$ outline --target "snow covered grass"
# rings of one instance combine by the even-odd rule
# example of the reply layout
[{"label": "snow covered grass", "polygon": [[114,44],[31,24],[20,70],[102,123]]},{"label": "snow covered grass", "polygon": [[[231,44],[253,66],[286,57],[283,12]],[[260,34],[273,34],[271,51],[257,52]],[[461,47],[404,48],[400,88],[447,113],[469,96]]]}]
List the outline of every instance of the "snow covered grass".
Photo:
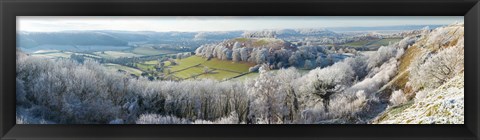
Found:
[{"label": "snow covered grass", "polygon": [[396,114],[392,114],[385,117],[377,123],[384,124],[450,124],[464,124],[464,74],[462,73],[450,80],[436,89],[430,90],[421,91],[422,94],[417,94],[417,96],[423,96],[415,98],[415,103],[400,113]]}]

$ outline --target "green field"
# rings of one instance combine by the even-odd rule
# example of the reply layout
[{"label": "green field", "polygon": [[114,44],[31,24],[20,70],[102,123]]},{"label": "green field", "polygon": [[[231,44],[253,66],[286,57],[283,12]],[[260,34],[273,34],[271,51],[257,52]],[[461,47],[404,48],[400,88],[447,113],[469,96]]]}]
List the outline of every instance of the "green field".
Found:
[{"label": "green field", "polygon": [[205,62],[201,64],[209,68],[225,70],[232,71],[239,73],[249,72],[248,71],[248,69],[254,65],[253,63],[237,62],[230,61],[226,61],[213,58],[209,61],[205,61]]},{"label": "green field", "polygon": [[199,78],[203,78],[219,80],[223,80],[234,77],[239,75],[241,74],[233,72],[221,70],[217,70],[213,71],[213,74],[203,74],[197,77]]},{"label": "green field", "polygon": [[88,54],[79,53],[75,53],[75,54],[80,55],[85,55],[86,57],[97,58],[103,58],[101,57],[96,55]]},{"label": "green field", "polygon": [[204,68],[197,66],[198,67],[194,67],[184,70],[173,73],[171,73],[177,77],[179,77],[185,79],[189,78],[193,76],[203,74],[204,72]]},{"label": "green field", "polygon": [[233,40],[240,42],[245,42],[249,40],[246,38],[236,38]]},{"label": "green field", "polygon": [[[159,63],[159,61],[157,60],[150,60],[152,61],[147,61],[142,64],[151,65],[158,65]],[[164,61],[164,66],[170,66],[171,62],[169,61]]]},{"label": "green field", "polygon": [[362,47],[369,43],[371,41],[367,40],[364,40],[360,41],[352,42],[344,44],[343,43],[344,46],[357,47]]},{"label": "green field", "polygon": [[176,65],[172,65],[170,66],[171,72],[179,71],[180,70],[190,67],[198,65],[207,61],[206,59],[199,56],[192,56],[187,58],[181,59],[177,59],[175,60],[177,64]]},{"label": "green field", "polygon": [[127,71],[129,73],[134,74],[138,76],[142,73],[142,71],[134,68],[129,67],[116,64],[108,63],[103,65],[108,69],[114,71],[112,72],[116,72],[120,69],[121,70]]},{"label": "green field", "polygon": [[49,58],[53,58],[51,59],[58,58],[70,58],[70,56],[74,53],[70,52],[50,52],[46,53],[33,53],[32,56],[44,57]]},{"label": "green field", "polygon": [[142,56],[144,55],[135,54],[130,52],[116,51],[105,51],[101,52],[95,52],[94,54],[104,58],[113,59],[123,57],[137,57]]},{"label": "green field", "polygon": [[[230,78],[241,75],[243,73],[248,73],[248,69],[255,64],[250,63],[226,61],[213,58],[207,62],[207,59],[199,56],[192,56],[182,59],[175,59],[176,65],[171,65],[171,61],[164,61],[166,67],[164,70],[165,75],[169,68],[170,70],[170,74],[176,77],[184,79],[199,78],[207,78],[219,80],[229,79]],[[148,61],[141,63],[136,64],[138,68],[147,71],[154,70],[156,65],[159,63],[156,59],[151,61]],[[210,71],[210,73],[205,73],[205,67]]]},{"label": "green field", "polygon": [[140,63],[136,63],[136,67],[137,67],[142,70],[145,71],[154,71],[155,69],[155,65],[152,65]]},{"label": "green field", "polygon": [[389,38],[387,39],[382,39],[375,41],[371,43],[372,45],[381,46],[385,46],[389,45],[390,41],[392,44],[401,41],[399,40],[403,40],[399,38],[398,39],[396,38]]},{"label": "green field", "polygon": [[343,44],[343,46],[358,47],[372,47],[387,46],[391,42],[392,44],[397,42],[401,40],[400,38],[386,38],[384,39],[366,40],[359,41]]},{"label": "green field", "polygon": [[[257,77],[260,73],[249,73],[249,68],[256,64],[244,62],[235,62],[228,60],[221,60],[214,58],[208,60],[199,56],[191,56],[183,59],[175,59],[176,65],[170,65],[170,61],[165,61],[165,68],[163,73],[168,75],[172,75],[179,78],[184,79],[201,78],[205,78],[219,80],[229,80],[229,79],[242,81],[249,78],[253,78]],[[150,71],[155,70],[155,65],[159,64],[157,60],[153,60],[140,63],[136,64],[138,68],[144,71]],[[298,71],[303,75],[311,70],[303,70],[299,69]],[[206,68],[211,72],[205,73]],[[170,73],[166,73],[168,68],[170,69]],[[275,72],[279,70],[271,70]]]},{"label": "green field", "polygon": [[155,48],[149,47],[137,47],[132,50],[133,53],[143,55],[152,55],[169,54],[178,53],[177,51],[163,50],[153,49]]},{"label": "green field", "polygon": [[156,65],[160,62],[156,60],[150,60],[152,61],[148,61],[144,62],[144,64],[151,65]]},{"label": "green field", "polygon": [[171,64],[171,62],[170,61],[166,61],[165,63],[164,61],[164,66],[170,66]]}]

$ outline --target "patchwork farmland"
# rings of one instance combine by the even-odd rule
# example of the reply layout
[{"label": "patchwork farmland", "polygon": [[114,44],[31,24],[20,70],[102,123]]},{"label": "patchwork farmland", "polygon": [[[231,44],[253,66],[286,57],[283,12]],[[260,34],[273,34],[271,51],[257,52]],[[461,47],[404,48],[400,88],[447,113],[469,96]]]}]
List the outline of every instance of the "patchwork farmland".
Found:
[{"label": "patchwork farmland", "polygon": [[[163,74],[167,76],[173,76],[181,80],[190,79],[205,78],[219,80],[226,80],[239,77],[245,75],[249,73],[248,69],[256,64],[252,64],[254,63],[240,62],[226,61],[213,58],[214,59],[208,60],[199,56],[192,56],[182,59],[177,59],[173,60],[174,65],[171,61],[164,61],[164,69],[161,71],[152,72],[155,75]],[[160,61],[152,60],[154,61],[147,61],[142,63],[138,63],[137,67],[145,71],[150,71],[156,68]]]}]

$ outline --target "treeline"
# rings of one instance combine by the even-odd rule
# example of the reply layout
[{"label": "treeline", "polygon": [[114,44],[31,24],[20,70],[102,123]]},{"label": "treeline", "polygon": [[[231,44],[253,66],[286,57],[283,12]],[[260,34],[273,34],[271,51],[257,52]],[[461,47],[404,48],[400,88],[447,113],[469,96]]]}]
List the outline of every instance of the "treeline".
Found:
[{"label": "treeline", "polygon": [[310,46],[290,47],[286,46],[270,47],[254,47],[243,44],[237,41],[232,46],[228,42],[224,42],[216,44],[209,44],[203,45],[196,50],[195,54],[209,59],[211,58],[215,58],[223,60],[230,60],[236,62],[243,61],[258,64],[267,64],[272,69],[289,68],[287,67],[293,66],[298,68],[311,69],[318,67],[325,67],[344,59],[349,56],[342,54],[345,53],[350,53],[354,55],[358,52],[353,49],[345,49],[341,48],[337,50],[335,47],[317,46]]}]

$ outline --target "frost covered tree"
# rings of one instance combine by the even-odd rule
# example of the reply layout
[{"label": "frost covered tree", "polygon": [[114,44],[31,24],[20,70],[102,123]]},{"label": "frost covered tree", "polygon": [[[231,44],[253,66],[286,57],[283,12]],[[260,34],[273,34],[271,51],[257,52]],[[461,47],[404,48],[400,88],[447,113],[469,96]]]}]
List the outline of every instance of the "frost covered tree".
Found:
[{"label": "frost covered tree", "polygon": [[265,48],[262,49],[257,51],[256,54],[256,58],[255,62],[258,64],[266,63],[268,60],[268,56],[269,54],[267,49]]},{"label": "frost covered tree", "polygon": [[240,49],[240,57],[242,61],[248,61],[248,59],[250,56],[249,51],[248,53],[248,48],[244,47]]},{"label": "frost covered tree", "polygon": [[323,98],[328,98],[330,95],[335,93],[344,86],[349,86],[353,82],[354,78],[354,72],[351,66],[344,62],[340,62],[325,68],[319,68],[315,69],[308,73],[306,77],[310,77],[305,81],[307,82],[302,88],[304,92],[314,94],[319,96]]},{"label": "frost covered tree", "polygon": [[26,96],[25,90],[24,83],[23,81],[17,78],[16,79],[16,98],[17,104],[19,104],[23,103],[27,101]]},{"label": "frost covered tree", "polygon": [[291,82],[300,76],[294,69],[280,70],[276,76],[274,73],[268,71],[267,65],[263,65],[260,69],[260,77],[256,79],[250,83],[247,83],[247,87],[249,87],[248,92],[251,101],[250,106],[251,110],[250,111],[249,118],[253,120],[253,123],[263,123],[267,124],[282,123],[290,123],[297,118],[299,108],[297,96],[294,91],[293,86]]},{"label": "frost covered tree", "polygon": [[236,49],[233,49],[232,54],[232,61],[237,62],[241,61],[242,60],[241,57],[240,50],[242,49],[238,48],[234,48]]},{"label": "frost covered tree", "polygon": [[290,65],[292,66],[296,66],[298,65],[300,60],[302,59],[300,55],[300,53],[294,52],[289,58],[288,60]]},{"label": "frost covered tree", "polygon": [[305,60],[304,64],[305,62],[304,67],[306,69],[311,69],[315,67],[315,66],[314,62],[309,60]]}]

